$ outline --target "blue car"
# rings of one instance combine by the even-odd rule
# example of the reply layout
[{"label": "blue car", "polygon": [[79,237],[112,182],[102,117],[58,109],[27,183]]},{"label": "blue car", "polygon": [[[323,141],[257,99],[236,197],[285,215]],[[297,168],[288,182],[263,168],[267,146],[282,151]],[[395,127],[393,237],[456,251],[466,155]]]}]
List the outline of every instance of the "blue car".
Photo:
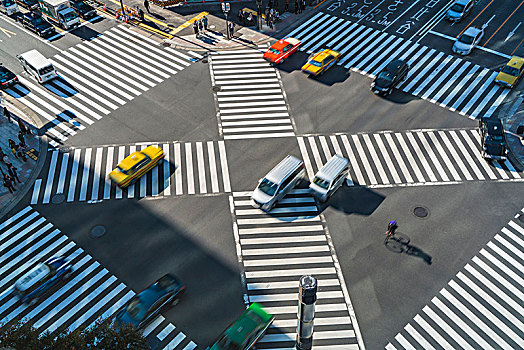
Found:
[{"label": "blue car", "polygon": [[43,262],[38,262],[16,281],[14,288],[14,292],[23,303],[27,303],[34,304],[53,287],[71,276],[72,270],[72,266],[69,260],[62,256],[58,257],[53,257]]},{"label": "blue car", "polygon": [[168,273],[141,292],[133,297],[130,301],[117,312],[113,320],[113,323],[117,329],[124,327],[128,325],[138,330],[143,328],[157,317],[161,312],[166,310],[172,306],[177,304],[182,293],[186,288],[180,281]]}]

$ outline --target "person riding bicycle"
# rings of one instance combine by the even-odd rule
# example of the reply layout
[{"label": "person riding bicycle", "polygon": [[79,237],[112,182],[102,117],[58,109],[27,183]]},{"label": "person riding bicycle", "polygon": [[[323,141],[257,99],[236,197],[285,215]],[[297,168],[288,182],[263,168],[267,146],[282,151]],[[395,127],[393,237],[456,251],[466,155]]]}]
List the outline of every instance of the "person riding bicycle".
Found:
[{"label": "person riding bicycle", "polygon": [[393,220],[389,222],[388,227],[388,228],[385,234],[389,236],[389,235],[393,235],[398,227],[397,221]]}]

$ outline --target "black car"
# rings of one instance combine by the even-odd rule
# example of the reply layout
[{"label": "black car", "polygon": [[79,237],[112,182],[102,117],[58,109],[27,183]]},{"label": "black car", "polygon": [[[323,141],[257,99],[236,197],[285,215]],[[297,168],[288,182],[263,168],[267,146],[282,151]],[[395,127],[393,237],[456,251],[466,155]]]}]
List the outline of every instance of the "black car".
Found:
[{"label": "black car", "polygon": [[82,19],[89,19],[95,17],[97,14],[95,8],[87,4],[83,1],[70,1],[71,6],[78,14]]},{"label": "black car", "polygon": [[5,88],[9,87],[18,83],[18,79],[16,75],[0,63],[0,88],[4,89]]},{"label": "black car", "polygon": [[375,94],[382,95],[389,95],[392,91],[395,86],[406,78],[409,68],[408,64],[401,60],[396,60],[391,62],[377,75],[375,79],[371,85],[371,89]]},{"label": "black car", "polygon": [[481,141],[481,154],[483,158],[487,159],[502,160],[506,160],[507,156],[507,149],[504,134],[503,124],[499,118],[481,118],[479,122]]},{"label": "black car", "polygon": [[36,13],[30,12],[18,17],[18,19],[22,24],[26,28],[36,33],[42,37],[50,36],[51,34],[55,33],[55,28],[51,24],[44,20],[42,16]]},{"label": "black car", "polygon": [[31,11],[31,10],[35,10],[39,8],[39,4],[37,0],[16,0],[16,1],[20,6],[25,8]]},{"label": "black car", "polygon": [[180,297],[185,287],[180,281],[168,273],[141,292],[133,297],[130,301],[117,312],[113,320],[113,323],[117,329],[129,325],[136,329],[141,329],[155,319],[161,312],[178,303]]}]

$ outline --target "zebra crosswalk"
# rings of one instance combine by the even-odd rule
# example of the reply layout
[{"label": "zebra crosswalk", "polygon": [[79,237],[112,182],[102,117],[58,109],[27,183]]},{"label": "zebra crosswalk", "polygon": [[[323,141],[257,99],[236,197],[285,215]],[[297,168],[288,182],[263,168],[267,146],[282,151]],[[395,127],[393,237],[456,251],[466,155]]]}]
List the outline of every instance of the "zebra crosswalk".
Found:
[{"label": "zebra crosswalk", "polygon": [[[109,318],[123,305],[136,294],[92,257],[79,247],[37,211],[29,206],[16,213],[0,224],[0,324],[8,325],[23,319],[30,319],[35,327],[43,332],[70,331],[92,326],[95,322]],[[62,255],[73,263],[73,274],[55,291],[37,301],[34,305],[22,304],[13,294],[13,286],[18,277],[23,273],[35,262]],[[191,350],[197,347],[187,336],[160,315],[142,333],[151,344],[158,344],[157,349]]]},{"label": "zebra crosswalk", "polygon": [[401,132],[383,132],[371,134],[358,134],[348,135],[344,134],[305,136],[298,136],[299,146],[309,178],[313,178],[314,174],[336,153],[350,159],[351,169],[348,177],[350,185],[358,184],[373,187],[384,187],[432,184],[448,184],[466,181],[524,181],[524,173],[517,171],[509,160],[489,162],[480,156],[480,137],[478,131],[473,129],[462,129],[460,130],[420,130]]},{"label": "zebra crosswalk", "polygon": [[221,88],[217,93],[217,101],[219,112],[221,129],[225,140],[282,137],[290,137],[295,136],[292,123],[289,115],[283,90],[279,82],[279,72],[262,59],[262,51],[254,49],[214,52],[211,56],[210,71],[211,69],[212,84]]},{"label": "zebra crosswalk", "polygon": [[110,181],[107,176],[125,157],[134,152],[145,148],[150,144],[138,144],[115,146],[105,146],[82,148],[75,148],[67,151],[57,150],[49,150],[47,175],[36,180],[33,189],[31,204],[47,204],[51,202],[54,195],[62,195],[67,202],[78,201],[95,201],[126,198],[159,197],[187,194],[223,193],[231,191],[226,152],[224,141],[208,141],[206,142],[175,142],[152,144],[163,149],[165,156],[165,160],[139,179],[134,185],[121,189]]},{"label": "zebra crosswalk", "polygon": [[401,90],[469,117],[474,118],[491,116],[502,103],[510,91],[493,83],[498,72],[479,66],[461,58],[446,54],[411,41],[327,14],[319,12],[288,34],[304,42],[300,50],[314,53],[322,48],[328,48],[338,51],[342,54],[338,64],[374,77],[392,60],[401,59],[408,61],[410,69],[406,80],[398,86]]},{"label": "zebra crosswalk", "polygon": [[186,54],[170,48],[160,48],[157,42],[134,31],[122,24],[105,32],[93,40],[84,42],[59,53],[50,59],[59,74],[59,78],[40,85],[31,78],[19,76],[20,83],[6,90],[7,93],[16,98],[40,116],[49,125],[46,130],[46,134],[51,139],[50,143],[54,148],[64,143],[67,139],[153,87],[189,66],[194,58],[202,56],[190,51]]},{"label": "zebra crosswalk", "polygon": [[404,327],[385,348],[389,350],[402,349],[487,349],[524,349],[524,295],[523,291],[524,281],[523,277],[524,265],[524,223],[516,218],[524,216],[524,208],[475,256],[465,266],[431,302],[423,308],[421,312],[414,317],[413,321]]},{"label": "zebra crosswalk", "polygon": [[296,189],[287,196],[272,210],[270,215],[252,207],[250,203],[250,192],[233,192],[230,202],[234,218],[233,223],[239,257],[243,264],[243,272],[246,283],[248,301],[261,303],[267,311],[275,315],[275,321],[266,334],[257,344],[257,349],[293,349],[296,336],[298,301],[298,281],[302,275],[311,274],[317,278],[319,286],[315,311],[315,327],[313,349],[342,349],[346,350],[359,349],[357,338],[361,338],[338,262],[334,254],[334,249],[320,217],[314,199],[307,190]]}]

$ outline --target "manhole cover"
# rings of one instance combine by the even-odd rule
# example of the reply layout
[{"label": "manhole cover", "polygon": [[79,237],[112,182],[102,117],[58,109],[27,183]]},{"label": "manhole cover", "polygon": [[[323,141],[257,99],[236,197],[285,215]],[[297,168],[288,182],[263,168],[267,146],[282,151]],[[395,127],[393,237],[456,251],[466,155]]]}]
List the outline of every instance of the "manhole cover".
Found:
[{"label": "manhole cover", "polygon": [[56,194],[58,195],[53,196],[51,200],[52,203],[55,204],[60,204],[64,202],[65,198],[65,196],[61,194]]},{"label": "manhole cover", "polygon": [[221,91],[221,86],[213,86],[212,89],[214,92],[218,92]]},{"label": "manhole cover", "polygon": [[163,42],[162,44],[164,47],[168,47],[171,46],[171,43],[167,42]]},{"label": "manhole cover", "polygon": [[214,29],[217,27],[214,25],[209,25],[208,28],[210,29]]},{"label": "manhole cover", "polygon": [[202,61],[201,62],[205,64],[209,62],[208,61],[207,59],[202,59]]},{"label": "manhole cover", "polygon": [[104,226],[100,225],[96,226],[94,226],[89,233],[91,237],[97,238],[101,237],[106,233],[106,229]]},{"label": "manhole cover", "polygon": [[522,215],[519,215],[518,219],[520,219],[518,220],[524,223],[524,214],[520,214]]},{"label": "manhole cover", "polygon": [[414,215],[420,218],[424,218],[428,216],[429,214],[429,212],[427,208],[420,206],[418,206],[413,209],[413,211]]}]

